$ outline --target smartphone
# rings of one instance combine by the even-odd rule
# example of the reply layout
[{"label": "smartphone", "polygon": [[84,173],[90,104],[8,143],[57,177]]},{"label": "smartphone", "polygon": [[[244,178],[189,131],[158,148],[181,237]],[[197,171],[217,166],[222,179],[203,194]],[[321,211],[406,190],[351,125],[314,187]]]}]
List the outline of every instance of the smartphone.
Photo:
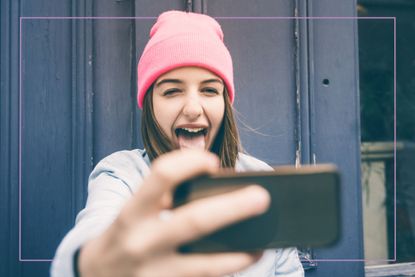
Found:
[{"label": "smartphone", "polygon": [[265,213],[234,224],[219,230],[200,239],[180,247],[179,251],[184,253],[193,252],[201,252],[205,253],[218,252],[255,251],[272,248],[291,247],[325,247],[334,244],[339,239],[341,226],[340,209],[340,174],[334,165],[323,164],[321,165],[302,166],[297,168],[290,166],[275,167],[273,171],[234,172],[228,169],[214,175],[201,176],[188,181],[178,186],[174,193],[174,206],[177,207],[190,201],[231,191],[253,184],[260,185],[268,191],[271,197],[271,202],[269,208]]}]

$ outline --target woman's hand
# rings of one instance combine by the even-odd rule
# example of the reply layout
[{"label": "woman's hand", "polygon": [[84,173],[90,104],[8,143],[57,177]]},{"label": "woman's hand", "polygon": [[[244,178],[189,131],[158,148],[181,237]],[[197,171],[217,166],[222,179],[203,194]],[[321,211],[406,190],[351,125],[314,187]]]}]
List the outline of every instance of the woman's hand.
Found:
[{"label": "woman's hand", "polygon": [[121,276],[219,276],[238,271],[248,266],[258,260],[260,255],[244,253],[192,254],[181,254],[176,251],[176,247],[210,233],[227,225],[264,212],[267,208],[270,201],[268,193],[259,186],[253,186],[226,194],[198,200],[166,212],[172,205],[172,192],[177,185],[188,179],[197,175],[216,172],[219,167],[219,159],[214,155],[207,152],[192,150],[179,150],[164,155],[154,161],[150,173],[137,192],[122,210],[116,220],[101,236],[89,242],[82,248],[79,259],[79,269],[82,277]]}]

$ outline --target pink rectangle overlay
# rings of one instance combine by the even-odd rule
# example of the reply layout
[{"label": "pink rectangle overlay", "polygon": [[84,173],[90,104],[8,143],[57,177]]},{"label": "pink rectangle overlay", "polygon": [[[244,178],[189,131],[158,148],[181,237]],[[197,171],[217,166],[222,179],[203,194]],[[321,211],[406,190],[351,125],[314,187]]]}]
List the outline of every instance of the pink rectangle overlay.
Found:
[{"label": "pink rectangle overlay", "polygon": [[[393,51],[394,62],[393,66],[394,82],[393,88],[394,92],[394,159],[394,245],[394,259],[314,259],[309,261],[318,262],[396,262],[397,253],[396,246],[396,141],[397,137],[396,126],[396,17],[351,17],[215,17],[216,19],[231,20],[290,20],[294,19],[329,20],[357,20],[361,19],[370,20],[393,20],[394,39],[393,44],[394,44]],[[22,104],[22,40],[23,34],[22,29],[23,21],[34,20],[153,20],[158,17],[53,17],[28,17],[22,16],[20,17],[19,34],[19,153],[19,163],[18,167],[19,173],[19,262],[51,262],[53,259],[31,259],[22,257],[22,183],[22,179],[21,175],[22,171]]]}]

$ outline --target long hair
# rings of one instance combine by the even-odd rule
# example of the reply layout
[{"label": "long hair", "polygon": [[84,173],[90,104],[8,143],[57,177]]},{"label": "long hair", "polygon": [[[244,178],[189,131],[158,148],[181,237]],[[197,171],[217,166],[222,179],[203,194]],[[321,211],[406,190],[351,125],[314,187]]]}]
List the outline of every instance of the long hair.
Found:
[{"label": "long hair", "polygon": [[[221,167],[227,167],[234,168],[237,160],[238,154],[241,148],[240,143],[239,136],[233,111],[229,98],[227,90],[225,85],[223,94],[225,106],[224,116],[220,127],[212,145],[210,151],[218,155],[220,160]],[[155,118],[153,107],[153,86],[151,86],[146,93],[143,103],[143,107],[141,119],[141,132],[145,149],[151,161],[155,159],[159,156],[175,149],[167,136],[163,131]]]}]

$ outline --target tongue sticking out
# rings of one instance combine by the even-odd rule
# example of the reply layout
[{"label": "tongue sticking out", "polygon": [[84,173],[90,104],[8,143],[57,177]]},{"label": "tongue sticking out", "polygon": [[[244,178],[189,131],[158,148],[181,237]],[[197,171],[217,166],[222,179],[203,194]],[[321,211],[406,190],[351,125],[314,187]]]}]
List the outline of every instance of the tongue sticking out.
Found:
[{"label": "tongue sticking out", "polygon": [[195,135],[190,136],[182,134],[180,134],[179,133],[178,138],[179,145],[181,149],[186,148],[196,149],[205,150],[205,138],[203,134]]}]

